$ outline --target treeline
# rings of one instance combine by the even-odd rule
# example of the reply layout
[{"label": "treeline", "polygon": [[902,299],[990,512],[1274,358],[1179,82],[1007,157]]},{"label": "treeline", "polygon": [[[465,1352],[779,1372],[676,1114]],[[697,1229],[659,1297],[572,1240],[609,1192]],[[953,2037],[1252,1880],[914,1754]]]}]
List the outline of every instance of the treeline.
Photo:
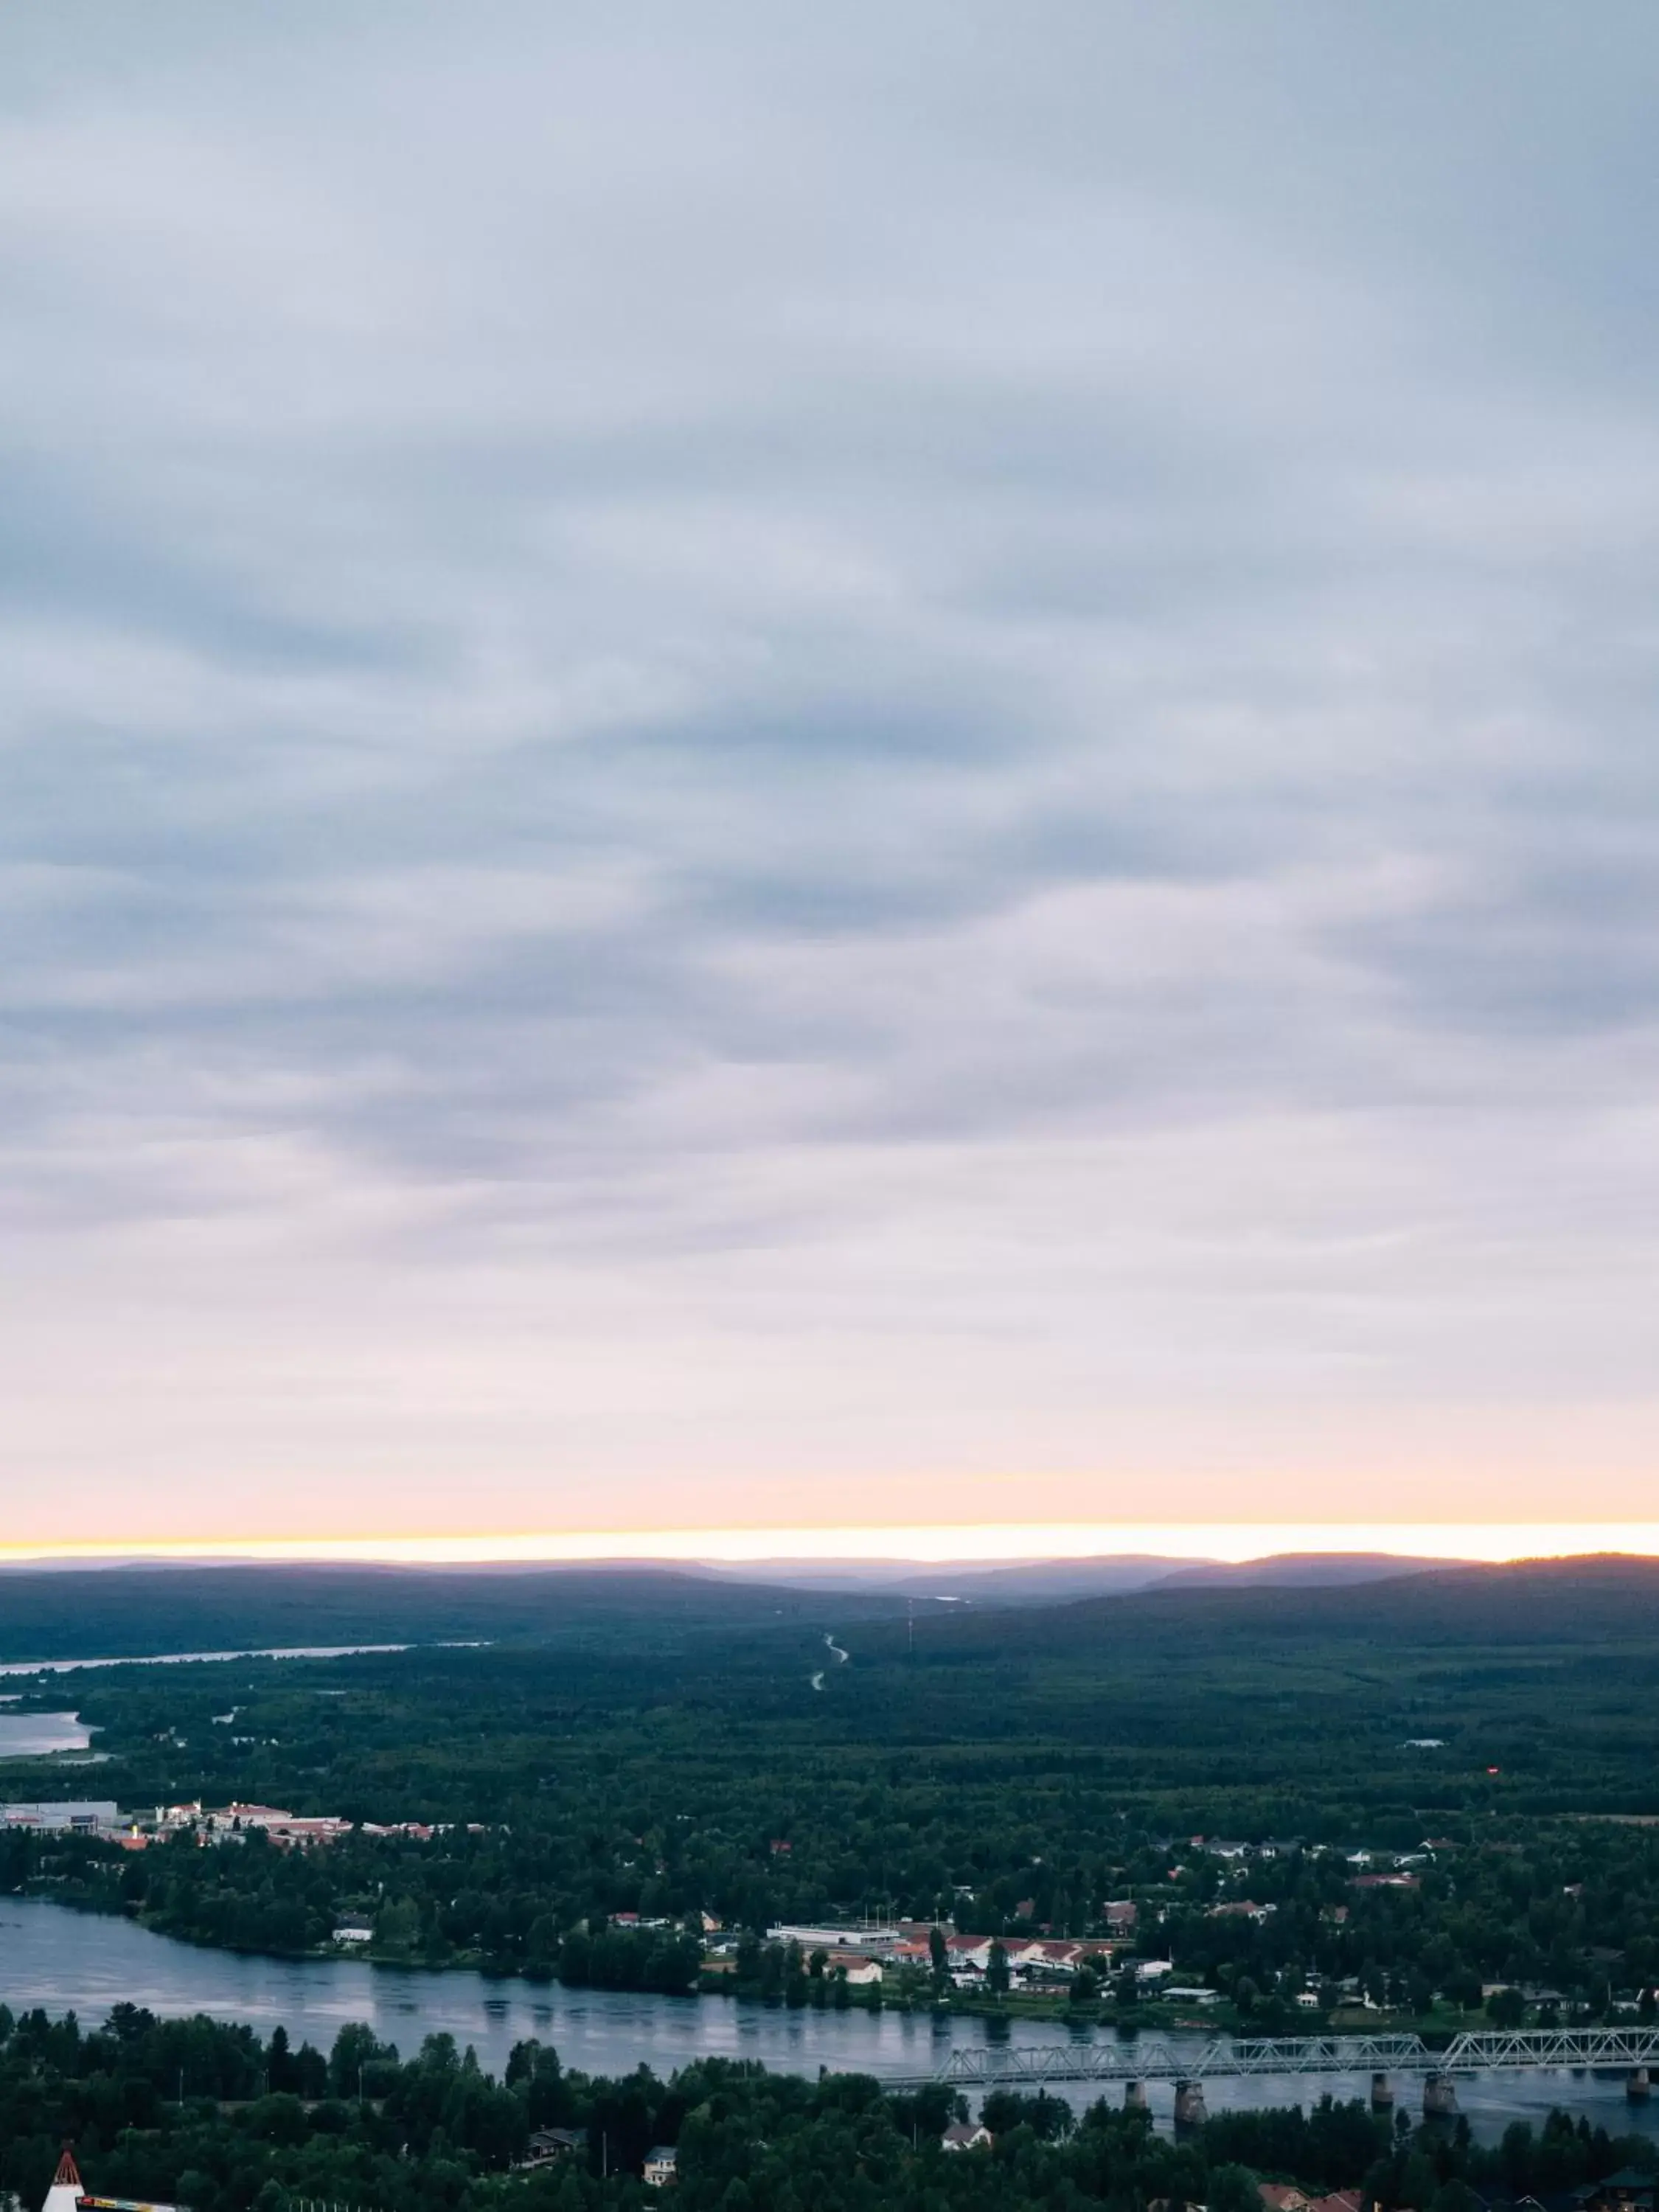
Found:
[{"label": "treeline", "polygon": [[[898,2094],[861,2075],[828,2075],[813,2083],[736,2062],[704,2060],[663,2083],[645,2069],[617,2080],[571,2073],[540,2043],[517,2045],[499,2082],[446,2036],[429,2037],[407,2062],[362,2026],[343,2027],[329,2054],[202,2018],[171,2022],[122,2005],[98,2031],[0,2008],[0,2189],[40,2203],[66,2138],[94,2193],[186,2204],[199,2212],[287,2212],[300,2199],[405,2212],[626,2212],[647,2203],[641,2167],[657,2145],[676,2149],[680,2212],[1016,2212],[1097,2203],[1126,2212],[1157,2201],[1222,2212],[1260,2212],[1257,2177],[1270,2173],[1316,2191],[1359,2186],[1389,2212],[1472,2212],[1495,2196],[1552,2195],[1632,2164],[1651,2173],[1659,2157],[1648,2138],[1616,2139],[1554,2113],[1540,2135],[1517,2122],[1492,2149],[1474,2145],[1467,2129],[1389,2127],[1358,2103],[1216,2117],[1182,2142],[1159,2137],[1145,2115],[1097,2104],[1080,2119],[1058,2098],[995,2092],[981,2107],[991,2147],[952,2152],[940,2137],[966,2108],[941,2084]],[[571,2147],[533,2167],[525,2163],[536,2130],[561,2130]]]},{"label": "treeline", "polygon": [[[1504,2024],[1606,2016],[1617,1998],[1652,2016],[1659,1951],[1659,1832],[1609,1823],[1514,1823],[1480,1841],[1455,1842],[1412,1869],[1413,1887],[1364,1888],[1342,1852],[1290,1850],[1233,1865],[1188,1839],[1158,1845],[1119,1823],[1118,1851],[1030,1871],[1033,1891],[1017,1916],[968,1887],[898,1897],[891,1906],[976,1933],[1097,1932],[1106,1898],[1129,1896],[1138,1906],[1133,1949],[1172,1960],[1177,1981],[1207,1984],[1256,2032],[1283,2032],[1308,2016],[1297,1997],[1311,1991],[1322,2017],[1362,1996],[1372,2006],[1431,2022],[1485,2013]],[[685,1872],[726,1847],[723,1832],[671,1820],[638,1832],[533,1802],[501,1829],[443,1833],[429,1841],[355,1834],[308,1852],[276,1849],[259,1830],[207,1846],[188,1830],[137,1854],[79,1838],[0,1833],[0,1891],[33,1887],[69,1903],[133,1915],[162,1932],[228,1948],[294,1954],[325,1948],[343,1920],[368,1925],[374,1956],[434,1966],[459,1962],[573,1985],[679,1993],[698,1988],[702,1944],[698,1886]],[[845,1987],[757,1938],[774,1910],[817,1920],[847,1907],[790,1875],[772,1893],[744,1887],[743,1942],[728,1964],[728,1985],[741,1993],[799,2004],[848,2002]],[[616,1923],[632,1901],[683,1907],[661,1925],[638,1930]],[[1133,1972],[1118,1972],[1101,1991],[1121,2011],[1137,2003]]]},{"label": "treeline", "polygon": [[[495,1895],[471,1886],[496,1879],[496,1860],[483,1838],[464,1838],[452,1851],[405,1841],[393,1848],[361,1837],[307,1852],[279,1849],[258,1828],[220,1844],[206,1844],[186,1828],[138,1855],[94,1838],[14,1834],[0,1838],[0,1887],[34,1888],[71,1906],[137,1916],[160,1933],[225,1948],[297,1955],[328,1947],[343,1917],[361,1910],[372,1927],[374,1956],[438,1966],[468,1958],[495,1970],[581,1987],[685,1994],[697,1987],[703,1955],[699,1933],[676,1926],[636,1930],[611,1926],[601,1914],[568,1926],[546,1889],[505,1885]],[[468,1885],[444,1898],[451,1882]]]}]

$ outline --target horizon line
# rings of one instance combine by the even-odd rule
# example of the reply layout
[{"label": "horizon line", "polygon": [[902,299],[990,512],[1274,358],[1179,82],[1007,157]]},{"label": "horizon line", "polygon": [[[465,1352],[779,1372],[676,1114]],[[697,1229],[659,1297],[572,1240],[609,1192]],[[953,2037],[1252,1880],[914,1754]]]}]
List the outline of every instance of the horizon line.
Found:
[{"label": "horizon line", "polygon": [[1235,1564],[1289,1553],[1366,1553],[1491,1564],[1603,1553],[1659,1555],[1659,1522],[1300,1523],[1264,1522],[1196,1523],[1088,1522],[575,1531],[405,1535],[234,1536],[0,1543],[0,1564],[15,1565],[112,1561],[481,1566],[622,1563],[721,1565],[823,1561],[973,1565],[1143,1556]]}]

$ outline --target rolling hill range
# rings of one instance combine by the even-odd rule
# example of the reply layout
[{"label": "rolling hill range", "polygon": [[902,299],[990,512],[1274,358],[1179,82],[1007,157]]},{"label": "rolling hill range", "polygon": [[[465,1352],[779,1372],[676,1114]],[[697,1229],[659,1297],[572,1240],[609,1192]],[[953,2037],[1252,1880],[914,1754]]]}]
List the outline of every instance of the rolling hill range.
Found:
[{"label": "rolling hill range", "polygon": [[[1461,1565],[1339,1585],[1167,1583],[1143,1591],[1052,1607],[930,1613],[925,1629],[928,1651],[1081,1651],[1116,1644],[1164,1643],[1215,1649],[1234,1641],[1283,1646],[1316,1642],[1389,1644],[1606,1644],[1617,1638],[1659,1639],[1659,1560],[1630,1555],[1606,1554],[1491,1565]],[[890,1626],[875,1635],[890,1644],[897,1633]]]},{"label": "rolling hill range", "polygon": [[[386,1567],[242,1565],[9,1571],[0,1577],[0,1661],[11,1662],[374,1644],[624,1642],[632,1646],[672,1644],[689,1632],[817,1623],[826,1602],[815,1594],[658,1568],[435,1570]],[[906,1600],[878,1592],[858,1592],[836,1599],[838,1614],[903,1614]]]}]

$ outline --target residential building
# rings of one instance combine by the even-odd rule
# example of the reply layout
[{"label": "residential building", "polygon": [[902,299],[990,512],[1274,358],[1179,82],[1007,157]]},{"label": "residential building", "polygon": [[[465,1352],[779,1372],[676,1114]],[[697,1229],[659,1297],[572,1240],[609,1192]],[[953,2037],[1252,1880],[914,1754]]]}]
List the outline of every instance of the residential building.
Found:
[{"label": "residential building", "polygon": [[1621,2169],[1596,2182],[1583,2184],[1572,2191],[1572,2203],[1583,2212],[1655,2212],[1656,2190],[1654,2175],[1632,2167]]},{"label": "residential building", "polygon": [[535,2130],[529,2136],[524,2166],[532,2167],[552,2163],[586,2151],[587,2139],[585,2131],[550,2127]]}]

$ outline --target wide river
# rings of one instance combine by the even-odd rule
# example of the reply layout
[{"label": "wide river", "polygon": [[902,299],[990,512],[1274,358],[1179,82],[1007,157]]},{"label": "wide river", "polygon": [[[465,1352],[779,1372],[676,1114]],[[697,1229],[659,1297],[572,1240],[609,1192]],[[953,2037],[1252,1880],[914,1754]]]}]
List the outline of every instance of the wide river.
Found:
[{"label": "wide river", "polygon": [[[243,1956],[185,1945],[117,1919],[77,1914],[44,1900],[0,1897],[0,1997],[15,2010],[37,2006],[97,2023],[122,1999],[174,2017],[199,2011],[269,2031],[277,2023],[326,2051],[344,2022],[363,2020],[408,2057],[426,2034],[447,2030],[498,2074],[515,2042],[532,2036],[556,2045],[566,2064],[594,2073],[623,2074],[644,2063],[661,2075],[708,2054],[760,2060],[775,2069],[815,2076],[821,2067],[899,2077],[931,2072],[955,2046],[1112,2037],[1112,2029],[1070,2029],[1063,2023],[1022,2022],[1011,2028],[979,2018],[786,2010],[749,2002],[578,1991],[457,1971],[434,1972],[374,1966],[354,1959],[291,1960]],[[1555,2104],[1610,2127],[1659,2135],[1659,2112],[1627,2105],[1620,2077],[1566,2071],[1502,2074],[1458,2081],[1459,2103],[1479,2136],[1492,2140],[1512,2118],[1539,2119]],[[1326,2087],[1342,2098],[1368,2094],[1369,2075],[1348,2077],[1215,2080],[1206,2085],[1210,2108],[1310,2103]],[[1173,2088],[1153,2082],[1147,2092],[1160,2124],[1170,2124]],[[1410,2110],[1414,2085],[1403,2077],[1395,2085],[1403,2108]],[[1090,2084],[1063,2092],[1081,2106],[1097,2094]],[[1170,2035],[1176,2050],[1203,2039]]]}]

